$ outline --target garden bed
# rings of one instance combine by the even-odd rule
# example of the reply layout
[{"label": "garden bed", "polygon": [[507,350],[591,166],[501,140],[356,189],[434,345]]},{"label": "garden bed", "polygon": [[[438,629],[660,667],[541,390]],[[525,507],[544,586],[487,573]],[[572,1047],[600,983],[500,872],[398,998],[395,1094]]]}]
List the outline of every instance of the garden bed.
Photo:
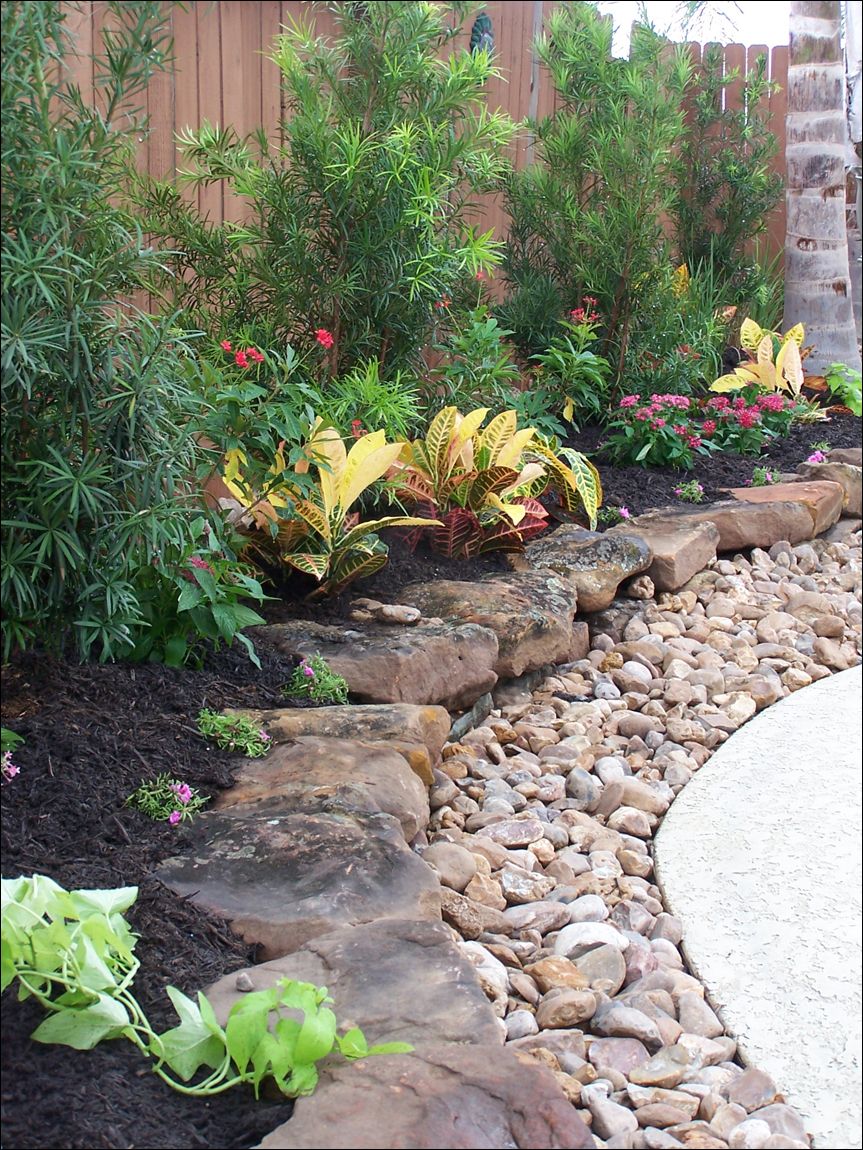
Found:
[{"label": "garden bed", "polygon": [[[67,887],[140,886],[140,896],[129,917],[140,936],[141,967],[135,989],[156,1024],[169,1026],[171,1011],[163,989],[168,983],[193,994],[224,974],[253,962],[255,956],[225,925],[173,895],[151,877],[156,864],[182,847],[185,830],[154,822],[123,804],[141,780],[165,770],[209,795],[232,785],[232,760],[228,754],[206,746],[194,727],[201,708],[285,706],[279,687],[291,676],[292,660],[257,639],[262,671],[250,665],[239,649],[211,657],[203,670],[177,670],[155,665],[83,665],[35,654],[14,661],[4,674],[3,721],[27,740],[16,756],[22,771],[4,790],[2,823],[4,874],[46,873]],[[129,1045],[113,1042],[87,1053],[33,1043],[29,1037],[42,1013],[30,1003],[16,1004],[8,994],[4,1006],[3,1144],[16,1147],[63,1146],[240,1147],[253,1145],[290,1114],[290,1102],[256,1102],[245,1087],[207,1101],[185,1098],[163,1086]],[[451,562],[407,547],[395,536],[391,564],[348,594],[314,606],[291,597],[300,587],[288,583],[265,611],[271,620],[303,616],[325,622],[348,618],[351,594],[393,600],[407,583],[448,578],[473,581],[505,566],[506,560],[495,553],[474,562]],[[791,472],[817,440],[838,447],[859,446],[859,420],[839,414],[822,424],[798,426],[788,438],[771,445],[762,460],[724,455],[700,459],[692,476],[702,482],[707,499],[721,497],[723,488],[745,485],[756,463]],[[626,505],[633,515],[673,501],[680,471],[603,466],[606,504]],[[599,434],[588,428],[575,443],[581,450],[596,451]],[[34,1092],[34,1080],[51,1086]]]}]

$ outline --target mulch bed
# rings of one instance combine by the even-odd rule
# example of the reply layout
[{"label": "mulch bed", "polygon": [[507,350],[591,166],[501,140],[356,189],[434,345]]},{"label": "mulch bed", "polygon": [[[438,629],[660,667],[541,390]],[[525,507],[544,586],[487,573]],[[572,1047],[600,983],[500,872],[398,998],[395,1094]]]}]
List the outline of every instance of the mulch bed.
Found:
[{"label": "mulch bed", "polygon": [[[237,649],[211,656],[203,670],[175,670],[159,666],[83,665],[37,653],[18,658],[4,672],[2,718],[27,741],[14,755],[22,773],[3,789],[2,838],[4,875],[46,873],[69,888],[138,885],[141,893],[128,918],[141,937],[137,951],[143,962],[134,989],[151,1018],[162,1029],[175,1023],[164,989],[169,983],[192,995],[226,973],[253,962],[256,955],[223,924],[167,891],[150,876],[159,861],[183,850],[187,830],[153,822],[123,804],[141,780],[167,770],[210,796],[231,785],[235,759],[204,744],[194,726],[201,707],[286,705],[278,689],[289,679],[293,663],[259,638],[260,672]],[[114,1041],[87,1053],[37,1044],[28,1039],[43,1013],[31,1003],[17,1003],[9,991],[3,1001],[2,1094],[3,1145],[9,1148],[250,1147],[291,1114],[290,1102],[254,1101],[250,1090],[234,1090],[206,1101],[186,1098],[161,1083],[129,1044]],[[826,423],[799,427],[758,460],[721,456],[699,462],[691,477],[668,469],[613,468],[600,464],[607,503],[626,504],[633,514],[674,501],[673,488],[682,478],[698,478],[710,498],[722,498],[722,488],[745,484],[757,462],[792,472],[818,439],[843,447],[860,446],[860,420],[839,414]],[[409,550],[394,536],[391,564],[351,593],[391,600],[408,581],[446,578],[473,579],[506,567],[501,556],[490,555],[475,563],[454,563]],[[329,623],[345,619],[348,595],[316,606],[298,602],[299,583],[278,587],[279,601],[267,605],[268,618],[303,617]],[[600,437],[596,429],[585,429],[574,445],[594,453]]]}]

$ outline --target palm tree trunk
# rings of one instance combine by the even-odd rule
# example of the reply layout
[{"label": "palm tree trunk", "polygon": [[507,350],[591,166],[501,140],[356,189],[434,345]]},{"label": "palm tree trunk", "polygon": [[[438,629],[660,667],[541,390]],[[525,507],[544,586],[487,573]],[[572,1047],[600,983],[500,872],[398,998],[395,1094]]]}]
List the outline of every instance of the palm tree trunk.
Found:
[{"label": "palm tree trunk", "polygon": [[816,345],[807,365],[811,371],[819,372],[832,362],[839,361],[859,370],[861,363],[853,316],[845,215],[845,166],[846,150],[845,75],[840,43],[840,0],[791,1],[790,8],[790,38],[786,140],[786,167],[785,328],[802,321],[806,329],[806,343]]}]

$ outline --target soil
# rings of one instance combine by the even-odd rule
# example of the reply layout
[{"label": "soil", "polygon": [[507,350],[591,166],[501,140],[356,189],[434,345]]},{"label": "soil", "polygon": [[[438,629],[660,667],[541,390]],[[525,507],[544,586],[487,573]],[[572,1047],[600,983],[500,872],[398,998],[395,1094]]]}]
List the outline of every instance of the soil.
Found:
[{"label": "soil", "polygon": [[585,428],[569,444],[587,454],[599,469],[603,487],[604,506],[625,506],[633,516],[655,508],[679,503],[673,489],[683,481],[696,480],[704,487],[704,501],[712,501],[727,498],[727,488],[748,485],[755,467],[766,467],[775,472],[794,473],[798,465],[812,452],[814,443],[825,443],[834,448],[861,447],[861,420],[849,413],[833,412],[827,421],[795,425],[788,436],[769,443],[760,457],[742,456],[725,453],[697,457],[694,469],[688,472],[669,467],[613,466],[603,456],[601,448],[603,429],[595,426]]},{"label": "soil", "polygon": [[[201,741],[194,724],[202,707],[287,705],[279,690],[294,669],[291,660],[257,637],[260,671],[238,649],[210,656],[202,670],[176,670],[154,665],[80,665],[37,652],[17,659],[4,670],[2,722],[26,739],[14,754],[21,773],[3,788],[2,821],[3,874],[46,873],[68,888],[138,885],[141,893],[128,918],[140,936],[136,995],[159,1029],[176,1024],[163,988],[169,984],[193,994],[228,972],[249,964],[256,956],[228,927],[163,888],[151,875],[159,861],[183,850],[189,831],[153,821],[123,804],[140,782],[166,770],[209,796],[231,785],[234,759]],[[183,1097],[160,1082],[129,1043],[111,1042],[87,1052],[36,1044],[28,1037],[43,1015],[31,1002],[17,1003],[9,990],[3,1000],[2,1097],[3,1145],[8,1148],[61,1147],[233,1148],[251,1146],[291,1115],[291,1102],[255,1101],[250,1090],[236,1089],[206,1101]],[[721,498],[725,487],[744,485],[757,463],[792,472],[817,440],[844,447],[860,445],[860,419],[835,414],[829,422],[796,428],[788,438],[770,446],[761,460],[724,455],[702,460],[691,475],[668,470],[603,466],[599,429],[585,429],[575,443],[600,465],[606,504],[625,504],[633,514],[676,501],[672,490],[683,477],[701,481],[707,498]],[[407,582],[445,578],[473,580],[506,567],[506,560],[496,553],[471,563],[454,562],[409,549],[398,533],[390,533],[391,563],[347,595],[315,605],[302,600],[309,587],[292,581],[270,589],[279,598],[265,607],[267,618],[303,617],[327,623],[345,619],[351,594],[394,600]]]}]

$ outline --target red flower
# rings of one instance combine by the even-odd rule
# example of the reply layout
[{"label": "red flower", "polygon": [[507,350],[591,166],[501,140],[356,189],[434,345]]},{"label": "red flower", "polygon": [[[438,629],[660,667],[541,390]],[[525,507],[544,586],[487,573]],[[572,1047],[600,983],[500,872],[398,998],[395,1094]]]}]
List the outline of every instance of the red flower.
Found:
[{"label": "red flower", "polygon": [[451,304],[451,298],[447,296],[443,296],[435,302],[434,307],[438,310],[442,310],[448,308]]},{"label": "red flower", "polygon": [[237,351],[234,357],[234,361],[237,367],[246,368],[250,365],[249,364],[245,351]]},{"label": "red flower", "polygon": [[485,274],[482,270],[478,270],[475,274],[474,279],[478,281],[483,281],[487,278]]},{"label": "red flower", "polygon": [[688,432],[688,428],[684,425],[673,425],[673,431],[681,436],[685,436]]},{"label": "red flower", "polygon": [[321,328],[315,330],[314,335],[319,345],[326,349],[332,348],[334,344],[334,337],[328,330]]},{"label": "red flower", "polygon": [[652,421],[651,426],[654,429],[660,429],[665,426],[666,422],[664,419],[658,418]]},{"label": "red flower", "polygon": [[249,359],[256,363],[261,363],[265,360],[263,354],[255,348],[247,348],[245,353]]},{"label": "red flower", "polygon": [[228,340],[224,340],[220,343],[220,347],[226,352],[231,352],[232,348],[232,343]]},{"label": "red flower", "polygon": [[737,421],[740,427],[747,429],[754,427],[758,420],[758,415],[756,410],[752,409],[746,409],[737,412]]},{"label": "red flower", "polygon": [[693,448],[697,448],[701,446],[702,442],[701,438],[695,435],[691,435],[687,437],[687,443],[689,447]]},{"label": "red flower", "polygon": [[368,434],[368,431],[363,426],[362,421],[358,419],[354,419],[351,424],[351,434],[356,440]]},{"label": "red flower", "polygon": [[702,434],[708,437],[714,433],[716,429],[716,422],[713,420],[705,420],[702,425]]}]

